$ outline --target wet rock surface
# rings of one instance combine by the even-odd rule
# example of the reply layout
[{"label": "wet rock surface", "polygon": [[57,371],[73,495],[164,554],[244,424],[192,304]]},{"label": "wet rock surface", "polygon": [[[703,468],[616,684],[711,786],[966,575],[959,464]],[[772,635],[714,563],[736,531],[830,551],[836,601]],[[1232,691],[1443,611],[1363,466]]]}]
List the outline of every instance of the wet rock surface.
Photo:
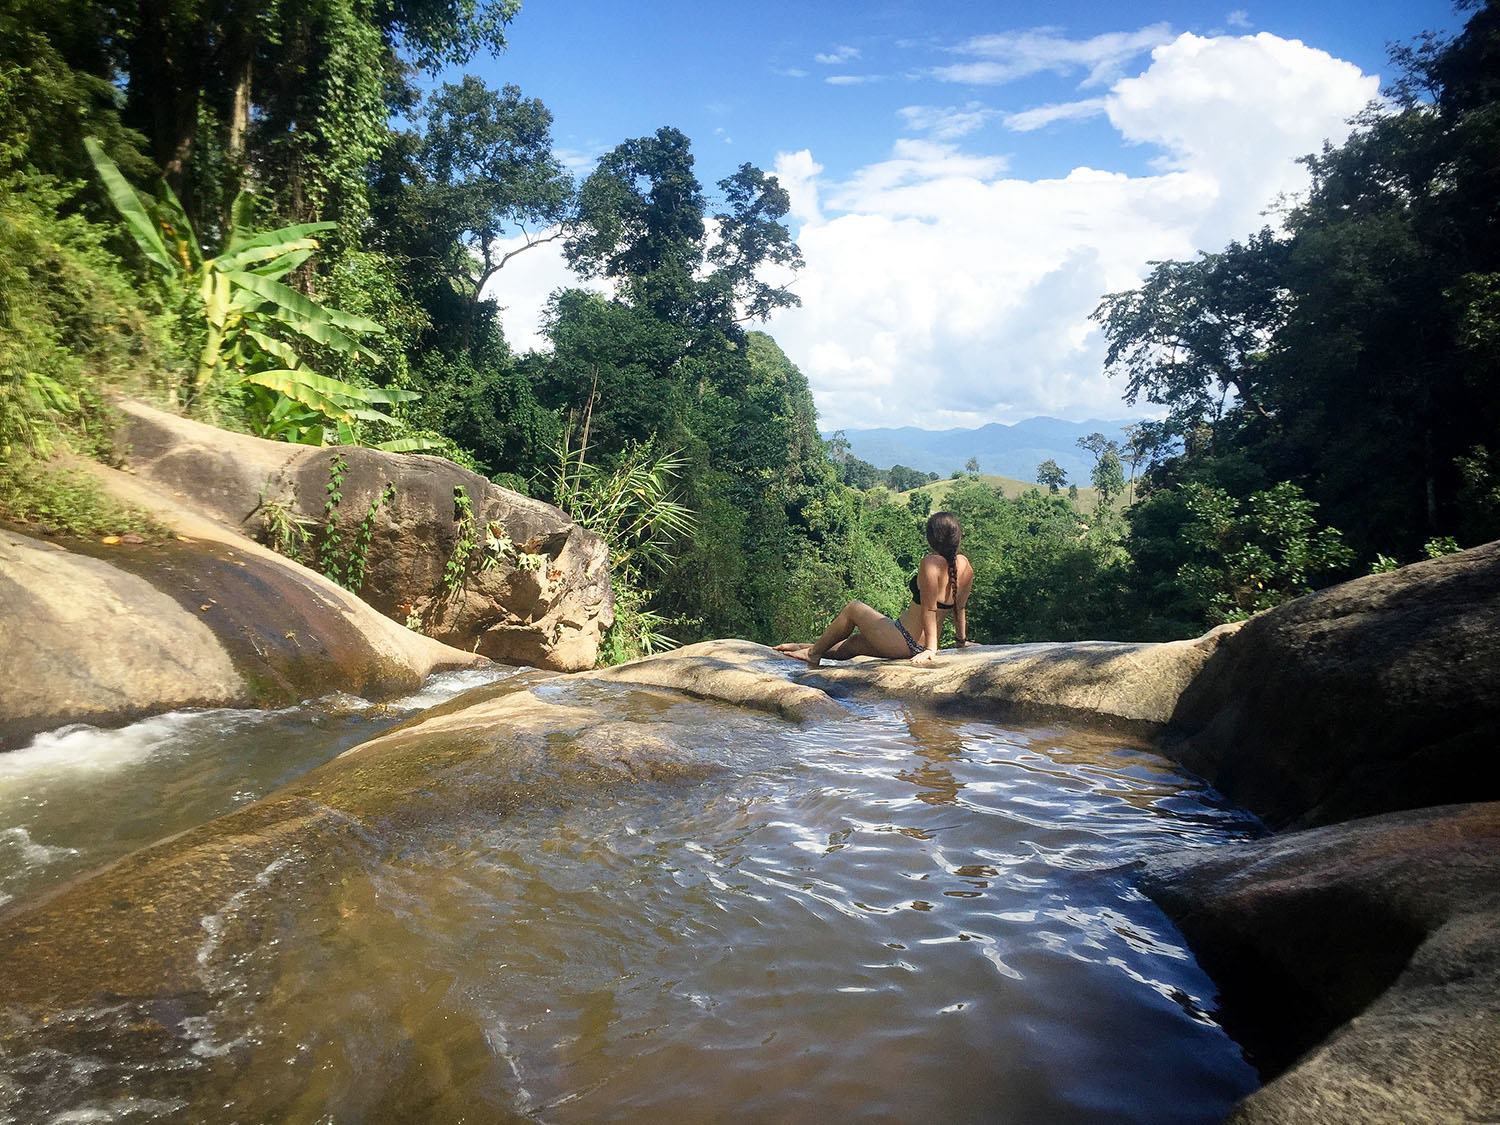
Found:
[{"label": "wet rock surface", "polygon": [[1239,1122],[1425,1122],[1493,1119],[1500,1104],[1500,845],[1500,802],[1401,812],[1196,852],[1161,856],[1145,863],[1140,886],[1172,914],[1223,991],[1231,1026],[1250,1046],[1271,1082],[1240,1105],[1230,1119]]},{"label": "wet rock surface", "polygon": [[377,696],[412,690],[433,670],[470,664],[475,658],[399,627],[324,578],[234,535],[209,538],[213,527],[157,509],[186,536],[157,543],[103,545],[82,543],[70,550],[11,531],[0,530],[0,635],[5,636],[4,675],[0,675],[0,750],[18,745],[35,733],[73,722],[111,725],[178,707],[277,706],[336,689]]},{"label": "wet rock surface", "polygon": [[[372,510],[360,597],[395,621],[417,620],[432,638],[500,661],[570,671],[593,666],[602,634],[614,618],[606,546],[600,538],[578,527],[559,509],[502,488],[444,459],[351,447],[316,449],[231,433],[126,400],[117,405],[123,419],[116,438],[128,469],[228,528],[263,538],[270,505],[314,528],[312,551],[321,540],[335,458],[343,464],[336,521],[343,544],[351,543]],[[481,568],[486,532],[492,524],[514,543],[513,551]],[[459,540],[467,538],[465,580],[455,588],[443,580]],[[466,497],[469,513],[462,512],[455,491]],[[518,555],[534,556],[523,566]]]}]

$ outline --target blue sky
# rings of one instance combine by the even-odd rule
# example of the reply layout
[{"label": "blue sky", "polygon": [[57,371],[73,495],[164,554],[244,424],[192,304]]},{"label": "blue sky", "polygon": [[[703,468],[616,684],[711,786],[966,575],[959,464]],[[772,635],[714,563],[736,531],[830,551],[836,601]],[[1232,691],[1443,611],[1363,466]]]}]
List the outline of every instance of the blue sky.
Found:
[{"label": "blue sky", "polygon": [[[776,319],[769,328],[808,375],[827,425],[975,425],[1045,413],[1074,418],[1127,413],[1099,370],[1103,346],[1086,319],[1101,292],[1138,281],[1151,257],[1180,257],[1251,232],[1276,194],[1301,187],[1295,156],[1346,131],[1345,121],[1387,76],[1386,45],[1428,28],[1453,29],[1461,22],[1448,4],[1434,1],[1246,5],[896,2],[850,3],[561,3],[530,0],[509,29],[510,50],[465,67],[495,85],[511,81],[552,108],[556,150],[578,170],[618,141],[673,124],[693,138],[701,179],[709,185],[746,161],[780,172],[799,205],[793,222],[810,264],[797,286],[805,309]],[[535,311],[550,288],[570,281],[556,256],[541,250],[516,259],[496,287],[509,336],[522,348],[534,344]]]}]

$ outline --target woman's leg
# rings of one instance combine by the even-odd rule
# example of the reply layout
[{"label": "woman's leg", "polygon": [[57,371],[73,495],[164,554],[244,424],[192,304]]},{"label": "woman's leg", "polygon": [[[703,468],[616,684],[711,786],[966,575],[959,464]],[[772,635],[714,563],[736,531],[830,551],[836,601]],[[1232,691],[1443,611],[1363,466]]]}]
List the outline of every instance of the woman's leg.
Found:
[{"label": "woman's leg", "polygon": [[854,601],[847,604],[806,654],[806,660],[811,667],[817,667],[824,656],[829,655],[834,646],[848,640],[857,628],[868,645],[868,652],[857,653],[895,659],[910,656],[910,649],[900,632],[890,618],[862,602]]}]

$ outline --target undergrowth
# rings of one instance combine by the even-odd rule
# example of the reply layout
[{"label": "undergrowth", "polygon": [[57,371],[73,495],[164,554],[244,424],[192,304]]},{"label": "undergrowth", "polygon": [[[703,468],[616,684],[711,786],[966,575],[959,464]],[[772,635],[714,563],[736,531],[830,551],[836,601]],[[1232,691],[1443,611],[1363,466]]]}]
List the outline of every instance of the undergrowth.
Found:
[{"label": "undergrowth", "polygon": [[166,539],[170,532],[146,513],[108,497],[99,483],[83,471],[24,456],[0,463],[0,517],[41,534],[89,538],[134,534],[153,541]]}]

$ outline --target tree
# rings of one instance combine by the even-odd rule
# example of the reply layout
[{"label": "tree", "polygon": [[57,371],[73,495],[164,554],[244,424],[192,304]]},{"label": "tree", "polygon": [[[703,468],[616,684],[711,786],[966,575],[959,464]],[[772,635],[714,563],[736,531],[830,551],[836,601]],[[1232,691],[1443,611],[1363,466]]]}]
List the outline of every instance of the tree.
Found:
[{"label": "tree", "polygon": [[887,483],[892,490],[898,492],[905,492],[918,487],[929,482],[926,473],[898,464],[893,466],[886,474]]},{"label": "tree", "polygon": [[720,238],[711,247],[707,241],[707,204],[696,176],[689,138],[676,129],[664,126],[652,136],[627,140],[606,154],[580,188],[577,221],[564,246],[569,262],[582,276],[611,278],[622,287],[624,298],[684,332],[684,353],[704,346],[726,334],[736,338],[740,321],[764,318],[776,309],[801,303],[786,287],[761,280],[758,272],[767,265],[795,272],[803,259],[782,223],[791,201],[776,179],[747,164],[718,184],[725,197],[725,208],[714,215]]},{"label": "tree", "polygon": [[908,506],[912,514],[921,520],[925,520],[932,513],[933,499],[930,493],[922,490],[918,490],[911,493],[908,497]]},{"label": "tree", "polygon": [[970,457],[965,464],[965,472],[972,477],[977,477],[980,473],[980,464],[977,457]]},{"label": "tree", "polygon": [[1140,289],[1106,295],[1091,317],[1101,324],[1107,341],[1106,373],[1126,375],[1126,402],[1132,406],[1140,399],[1168,407],[1174,425],[1182,430],[1223,415],[1226,395],[1233,391],[1242,407],[1262,419],[1267,419],[1262,370],[1266,350],[1287,313],[1282,271],[1287,248],[1266,228],[1243,243],[1233,242],[1218,254],[1203,254],[1192,262],[1157,262]]},{"label": "tree", "polygon": [[[425,129],[412,143],[395,148],[407,157],[396,165],[400,180],[389,193],[384,220],[399,245],[420,250],[428,268],[442,274],[476,306],[488,281],[519,253],[564,236],[562,223],[572,196],[572,182],[552,153],[551,114],[538,99],[525,99],[514,84],[495,92],[476,77],[466,75],[458,84],[444,84],[427,99]],[[521,245],[503,250],[502,243],[518,236]]]},{"label": "tree", "polygon": [[1095,465],[1091,474],[1091,481],[1097,492],[1097,507],[1100,512],[1109,511],[1114,500],[1124,490],[1125,482],[1121,461],[1118,453],[1111,447],[1105,450]]},{"label": "tree", "polygon": [[1060,489],[1068,484],[1067,473],[1057,463],[1054,459],[1049,458],[1038,465],[1036,471],[1036,478],[1039,483],[1047,487],[1049,493],[1056,495]]}]

